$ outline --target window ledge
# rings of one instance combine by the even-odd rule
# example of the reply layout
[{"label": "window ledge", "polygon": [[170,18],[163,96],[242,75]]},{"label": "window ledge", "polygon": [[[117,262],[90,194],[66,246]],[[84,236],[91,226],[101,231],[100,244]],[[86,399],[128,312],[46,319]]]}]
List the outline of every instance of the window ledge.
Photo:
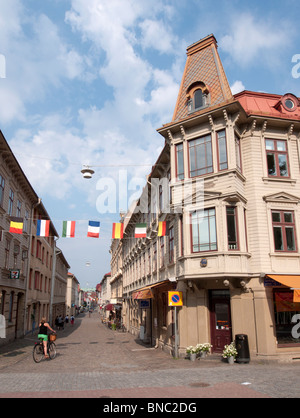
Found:
[{"label": "window ledge", "polygon": [[294,184],[296,183],[296,179],[280,177],[262,177],[262,179],[265,183],[272,182],[280,182]]},{"label": "window ledge", "polygon": [[299,252],[273,252],[268,254],[271,256],[280,257],[300,257],[300,256]]}]

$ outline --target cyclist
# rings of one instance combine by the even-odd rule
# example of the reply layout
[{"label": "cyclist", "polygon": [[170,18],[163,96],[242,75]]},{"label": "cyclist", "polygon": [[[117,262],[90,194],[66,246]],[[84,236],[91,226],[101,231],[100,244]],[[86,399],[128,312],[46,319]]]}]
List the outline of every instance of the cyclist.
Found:
[{"label": "cyclist", "polygon": [[40,340],[41,338],[43,342],[45,358],[49,358],[48,354],[47,353],[48,333],[48,328],[51,332],[56,333],[50,326],[46,321],[46,318],[44,317],[43,316],[39,325],[39,332],[38,337]]}]

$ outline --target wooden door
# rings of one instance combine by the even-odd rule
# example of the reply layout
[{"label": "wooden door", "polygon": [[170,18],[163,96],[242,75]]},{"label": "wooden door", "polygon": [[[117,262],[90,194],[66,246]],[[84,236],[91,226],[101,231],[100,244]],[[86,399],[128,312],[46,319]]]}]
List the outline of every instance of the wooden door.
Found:
[{"label": "wooden door", "polygon": [[210,305],[211,327],[211,343],[213,347],[212,352],[218,353],[222,353],[224,346],[231,343],[232,341],[231,315],[230,314],[230,297],[224,293],[223,295],[219,292],[216,291],[215,293],[211,292]]}]

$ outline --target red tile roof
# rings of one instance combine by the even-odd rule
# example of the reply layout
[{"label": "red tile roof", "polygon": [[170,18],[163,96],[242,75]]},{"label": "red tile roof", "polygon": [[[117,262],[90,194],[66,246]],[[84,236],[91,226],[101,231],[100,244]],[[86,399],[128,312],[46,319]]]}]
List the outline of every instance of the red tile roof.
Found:
[{"label": "red tile roof", "polygon": [[[248,115],[266,116],[284,119],[296,120],[300,120],[300,99],[291,94],[287,94],[282,96],[273,94],[264,93],[247,91],[242,91],[244,92],[239,93],[234,96],[240,103],[243,107],[245,111]],[[295,108],[292,110],[287,110],[283,104],[285,99],[287,99],[290,98],[295,102]]]}]

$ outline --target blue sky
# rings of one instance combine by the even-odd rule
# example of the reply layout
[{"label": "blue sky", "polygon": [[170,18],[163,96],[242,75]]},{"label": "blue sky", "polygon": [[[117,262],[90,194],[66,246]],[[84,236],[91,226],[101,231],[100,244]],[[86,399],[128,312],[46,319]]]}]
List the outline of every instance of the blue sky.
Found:
[{"label": "blue sky", "polygon": [[[132,186],[143,182],[159,154],[164,140],[155,130],[171,120],[186,59],[186,47],[213,32],[218,42],[219,51],[229,83],[234,93],[245,89],[280,94],[290,92],[300,97],[300,78],[292,77],[292,58],[300,52],[299,26],[300,4],[298,0],[281,1],[197,0],[0,0],[0,56],[5,57],[5,77],[0,77],[0,127],[33,187],[41,198],[60,235],[63,220],[77,220],[76,239],[59,238],[58,243],[82,287],[95,286],[110,269],[110,248],[112,223],[119,220],[120,204],[116,202],[116,213],[103,213],[100,203],[103,196],[103,183],[111,181],[116,185],[117,196],[121,195],[124,203],[124,187],[119,191],[119,177],[127,178],[131,190],[126,191],[128,199],[140,190]],[[99,220],[101,224],[101,239],[86,238],[88,220]],[[91,165],[96,172],[92,180],[83,179],[80,171],[84,165]]]}]

